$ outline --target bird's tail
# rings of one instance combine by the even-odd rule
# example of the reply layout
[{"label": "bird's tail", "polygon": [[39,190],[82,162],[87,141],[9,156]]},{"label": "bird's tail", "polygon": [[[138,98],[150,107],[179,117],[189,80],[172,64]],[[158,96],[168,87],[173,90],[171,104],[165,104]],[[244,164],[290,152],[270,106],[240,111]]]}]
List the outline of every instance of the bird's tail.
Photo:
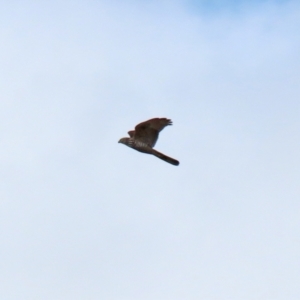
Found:
[{"label": "bird's tail", "polygon": [[161,159],[173,165],[177,166],[179,165],[179,161],[176,160],[161,153],[153,149],[152,150],[152,154]]}]

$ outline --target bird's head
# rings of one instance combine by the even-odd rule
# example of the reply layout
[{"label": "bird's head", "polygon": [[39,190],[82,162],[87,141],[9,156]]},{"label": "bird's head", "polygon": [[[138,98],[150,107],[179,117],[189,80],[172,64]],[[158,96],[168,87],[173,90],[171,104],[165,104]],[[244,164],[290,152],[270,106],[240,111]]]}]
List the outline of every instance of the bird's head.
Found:
[{"label": "bird's head", "polygon": [[123,138],[121,138],[118,142],[118,143],[122,143],[126,145],[128,144],[128,142],[129,138],[125,137]]}]

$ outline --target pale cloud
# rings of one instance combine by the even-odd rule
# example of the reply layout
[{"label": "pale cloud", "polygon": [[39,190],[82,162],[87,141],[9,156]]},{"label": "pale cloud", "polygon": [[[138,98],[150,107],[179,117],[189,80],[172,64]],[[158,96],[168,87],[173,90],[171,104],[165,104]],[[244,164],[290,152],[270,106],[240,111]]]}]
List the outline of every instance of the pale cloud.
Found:
[{"label": "pale cloud", "polygon": [[[193,12],[188,2],[94,1],[39,2],[24,1],[4,5],[0,13],[1,58],[0,147],[1,176],[0,193],[1,263],[0,288],[3,299],[216,299],[285,299],[296,299],[299,294],[299,213],[300,209],[299,120],[300,8],[296,1],[247,5],[237,12],[223,9],[207,14],[200,10]],[[139,122],[155,116],[172,118],[174,125],[163,131],[156,148],[181,161],[178,168],[120,145],[116,142]]]}]

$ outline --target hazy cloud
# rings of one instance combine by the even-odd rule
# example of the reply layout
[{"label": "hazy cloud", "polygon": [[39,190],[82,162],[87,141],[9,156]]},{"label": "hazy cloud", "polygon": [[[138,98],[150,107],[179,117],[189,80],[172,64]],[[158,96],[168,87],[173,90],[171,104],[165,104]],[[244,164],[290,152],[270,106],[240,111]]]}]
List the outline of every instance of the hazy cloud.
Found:
[{"label": "hazy cloud", "polygon": [[[255,3],[243,2],[243,9],[233,10],[227,5],[217,10],[194,9],[191,1],[77,1],[53,2],[15,1],[3,5],[0,15],[1,59],[0,90],[0,164],[0,232],[1,236],[0,291],[3,299],[156,299],[275,299],[299,299],[300,177],[299,140],[300,6],[296,1]],[[155,116],[172,118],[174,125],[162,132],[156,148],[181,161],[180,167],[173,167],[153,157],[144,155],[118,144],[118,140],[138,123]]]}]

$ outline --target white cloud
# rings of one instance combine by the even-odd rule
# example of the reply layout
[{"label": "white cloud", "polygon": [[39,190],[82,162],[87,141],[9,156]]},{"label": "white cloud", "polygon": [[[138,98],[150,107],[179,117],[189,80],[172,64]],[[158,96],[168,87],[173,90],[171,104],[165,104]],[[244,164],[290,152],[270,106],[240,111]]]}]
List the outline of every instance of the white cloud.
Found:
[{"label": "white cloud", "polygon": [[[25,1],[5,5],[0,14],[2,46],[0,52],[1,81],[0,123],[1,201],[0,225],[2,238],[0,288],[4,299],[200,299],[295,299],[299,293],[298,253],[299,219],[299,86],[299,5],[295,2],[250,6],[237,13],[222,11],[205,15],[201,11],[191,12],[186,2],[107,2],[103,1],[34,3]],[[117,144],[118,139],[137,123],[155,116],[172,118],[174,125],[163,131],[156,148],[182,162],[177,168]]]}]

